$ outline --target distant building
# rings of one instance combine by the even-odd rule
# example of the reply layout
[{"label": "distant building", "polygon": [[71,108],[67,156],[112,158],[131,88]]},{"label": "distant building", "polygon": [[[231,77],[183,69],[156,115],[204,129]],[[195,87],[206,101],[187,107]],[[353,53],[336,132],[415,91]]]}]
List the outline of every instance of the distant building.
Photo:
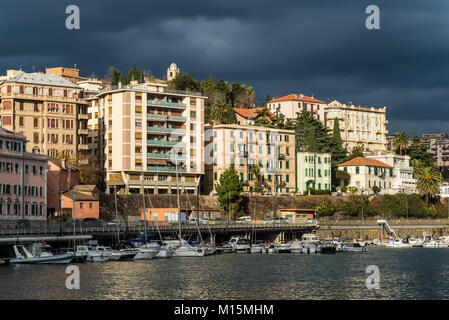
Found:
[{"label": "distant building", "polygon": [[366,156],[367,159],[375,159],[380,161],[393,167],[393,171],[392,184],[390,192],[393,194],[402,193],[410,194],[414,193],[418,193],[416,186],[416,181],[413,177],[413,168],[410,164],[410,157],[407,155],[399,155],[392,153],[378,151]]},{"label": "distant building", "polygon": [[[255,121],[258,115],[258,112],[262,110],[264,108],[250,108],[252,109],[246,108],[233,108],[234,111],[236,116],[237,122],[237,124],[242,125],[254,125],[254,121]],[[274,114],[270,112],[270,116],[274,118]]]},{"label": "distant building", "polygon": [[67,218],[77,219],[94,218],[99,219],[99,191],[95,185],[78,185],[73,187],[73,189],[62,194],[62,202],[61,200],[64,216]]},{"label": "distant building", "polygon": [[366,151],[387,150],[387,137],[388,131],[386,127],[387,122],[386,117],[386,107],[381,108],[365,107],[343,104],[335,100],[325,106],[325,123],[327,128],[333,130],[335,118],[338,118],[341,137],[343,146],[347,148],[349,152],[355,147],[363,147]]},{"label": "distant building", "polygon": [[339,169],[344,171],[350,174],[350,180],[348,186],[356,187],[358,194],[364,193],[369,194],[373,193],[372,187],[376,186],[380,188],[380,194],[393,194],[396,192],[392,189],[394,177],[393,167],[385,163],[375,159],[358,157],[338,165]]},{"label": "distant building", "polygon": [[446,182],[445,182],[440,186],[440,190],[438,195],[443,198],[449,198],[449,184]]},{"label": "distant building", "polygon": [[291,130],[284,130],[271,128],[230,124],[206,126],[205,133],[206,140],[205,163],[206,168],[203,184],[203,192],[209,194],[216,194],[215,184],[219,183],[220,175],[230,167],[234,166],[244,187],[244,192],[254,192],[257,179],[250,170],[251,165],[258,165],[261,173],[261,183],[264,187],[264,192],[277,193],[289,193],[295,190],[295,132]]},{"label": "distant building", "polygon": [[22,134],[2,128],[0,122],[0,221],[25,219],[32,220],[47,220],[47,187],[46,180],[47,160],[46,156],[32,153],[26,152],[26,146],[27,140]]},{"label": "distant building", "polygon": [[180,70],[175,63],[172,63],[167,70],[167,81],[169,81],[175,78],[180,71]]},{"label": "distant building", "polygon": [[437,167],[441,169],[445,168],[449,168],[449,136],[445,133],[430,133],[422,135],[422,143],[426,147]]},{"label": "distant building", "polygon": [[285,96],[274,99],[268,102],[267,105],[269,109],[274,114],[278,108],[283,115],[287,118],[295,119],[298,113],[305,110],[311,113],[318,120],[324,123],[325,119],[325,102],[314,98],[315,97],[309,97],[302,94],[290,94]]},{"label": "distant building", "polygon": [[306,192],[308,188],[312,188],[316,190],[331,190],[331,153],[300,152],[296,152],[296,188],[299,194]]},{"label": "distant building", "polygon": [[88,147],[86,141],[88,133],[87,128],[87,122],[88,118],[86,101],[83,97],[83,89],[77,85],[60,76],[53,73],[46,74],[36,73],[21,73],[0,83],[0,94],[1,98],[0,111],[3,128],[23,133],[29,141],[27,148],[27,152],[41,153],[53,157],[60,155],[68,157],[76,157],[84,154]]},{"label": "distant building", "polygon": [[60,76],[70,81],[75,84],[80,81],[87,80],[87,78],[85,77],[80,77],[79,74],[79,69],[66,67],[56,67],[52,68],[46,68],[46,74],[48,74],[52,73]]}]

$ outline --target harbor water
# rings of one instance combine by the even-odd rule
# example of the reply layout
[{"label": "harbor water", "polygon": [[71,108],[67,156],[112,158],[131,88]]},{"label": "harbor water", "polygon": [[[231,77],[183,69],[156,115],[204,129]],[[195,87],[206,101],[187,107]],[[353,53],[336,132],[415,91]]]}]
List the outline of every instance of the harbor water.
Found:
[{"label": "harbor water", "polygon": [[[387,248],[369,247],[368,252],[360,253],[318,254],[228,254],[209,256],[202,258],[174,258],[163,260],[94,263],[78,264],[80,272],[80,290],[70,290],[66,289],[66,265],[0,265],[0,299],[198,299],[410,299],[447,299],[449,295],[449,248],[434,249],[418,248],[391,249]],[[369,265],[376,265],[380,272],[380,288],[376,290],[367,290],[365,281],[370,274],[364,273]]]}]

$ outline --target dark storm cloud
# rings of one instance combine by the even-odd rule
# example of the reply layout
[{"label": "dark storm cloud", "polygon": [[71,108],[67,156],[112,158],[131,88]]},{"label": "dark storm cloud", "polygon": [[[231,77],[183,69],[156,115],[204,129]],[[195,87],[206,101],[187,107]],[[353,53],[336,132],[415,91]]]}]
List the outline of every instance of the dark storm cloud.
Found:
[{"label": "dark storm cloud", "polygon": [[[152,71],[156,76],[161,77],[170,63],[174,62],[198,79],[206,79],[212,72],[214,77],[247,83],[255,88],[259,100],[263,100],[266,94],[279,95],[293,92],[313,95],[326,101],[334,99],[369,106],[387,106],[390,132],[401,130],[422,132],[447,130],[449,113],[449,93],[447,89],[449,78],[448,1],[368,1],[356,0],[346,1],[324,0],[302,1],[59,1],[19,1],[2,1],[0,5],[0,27],[3,45],[0,51],[0,71],[21,65],[26,70],[42,70],[47,66],[72,66],[76,63],[82,74],[103,76],[111,64],[125,71],[134,63]],[[65,30],[65,7],[71,4],[79,5],[81,13],[81,29],[74,31]],[[381,13],[381,30],[369,31],[365,29],[365,8],[371,4],[379,5]]]}]

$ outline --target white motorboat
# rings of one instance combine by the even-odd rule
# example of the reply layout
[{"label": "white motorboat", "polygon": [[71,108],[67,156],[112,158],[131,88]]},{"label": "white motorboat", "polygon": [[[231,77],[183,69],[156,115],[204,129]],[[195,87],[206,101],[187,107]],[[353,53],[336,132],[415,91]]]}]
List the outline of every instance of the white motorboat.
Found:
[{"label": "white motorboat", "polygon": [[161,246],[156,242],[146,243],[147,248],[148,247],[153,247],[158,251],[155,257],[156,258],[168,258],[173,257],[174,253],[174,248],[173,248],[169,246]]},{"label": "white motorboat", "polygon": [[250,253],[251,251],[250,239],[241,238],[239,239],[238,239],[234,246],[234,252],[237,253]]},{"label": "white motorboat", "polygon": [[259,245],[255,244],[256,245],[252,245],[250,251],[253,254],[259,253],[263,253],[264,248],[265,249],[263,245]]},{"label": "white motorboat", "polygon": [[[16,255],[16,258],[9,261],[12,264],[66,264],[70,263],[75,256],[74,252],[63,253],[65,254],[53,255],[50,251],[51,247],[46,245],[37,250],[34,254],[31,254],[24,246],[20,245],[14,245],[14,251]],[[20,252],[21,250],[24,254],[24,255]]]},{"label": "white motorboat", "polygon": [[187,241],[182,239],[181,241],[181,245],[179,245],[179,240],[175,240],[178,241],[178,246],[175,250],[174,255],[176,257],[204,257],[205,255],[205,250],[199,247],[195,247],[190,245]]},{"label": "white motorboat", "polygon": [[363,246],[358,242],[353,242],[355,243],[351,243],[341,244],[341,251],[346,252],[366,252],[367,250],[368,249],[364,246]]},{"label": "white motorboat", "polygon": [[416,238],[410,238],[409,242],[412,247],[422,247],[424,242],[424,239],[420,238],[414,239]]},{"label": "white motorboat", "polygon": [[109,257],[108,254],[98,251],[96,247],[91,247],[79,246],[80,248],[84,247],[88,250],[88,254],[87,261],[90,262],[107,262]]},{"label": "white motorboat", "polygon": [[272,254],[276,253],[276,247],[275,249],[274,245],[270,245],[270,246],[266,248],[268,254]]},{"label": "white motorboat", "polygon": [[276,252],[280,254],[283,253],[291,253],[291,249],[289,244],[283,244],[279,245],[276,249]]},{"label": "white motorboat", "polygon": [[422,247],[425,248],[446,248],[449,246],[448,243],[440,238],[436,237],[426,237],[426,240],[423,242]]},{"label": "white motorboat", "polygon": [[87,260],[89,252],[88,253],[87,247],[84,251],[83,247],[77,246],[75,252],[74,258],[72,259],[71,263],[85,263]]},{"label": "white motorboat", "polygon": [[386,243],[386,247],[389,248],[410,248],[411,246],[411,245],[407,238],[401,239],[398,238],[394,239],[389,239]]},{"label": "white motorboat", "polygon": [[154,258],[158,254],[159,250],[155,250],[155,248],[142,246],[142,247],[137,248],[137,252],[134,258],[134,260],[150,260]]}]

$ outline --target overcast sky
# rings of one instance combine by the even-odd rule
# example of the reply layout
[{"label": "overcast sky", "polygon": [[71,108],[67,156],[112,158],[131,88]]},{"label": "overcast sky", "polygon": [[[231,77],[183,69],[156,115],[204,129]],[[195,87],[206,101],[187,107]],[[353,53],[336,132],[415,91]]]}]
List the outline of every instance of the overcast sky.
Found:
[{"label": "overcast sky", "polygon": [[[246,83],[254,87],[260,103],[268,93],[275,96],[291,93],[312,95],[325,101],[336,99],[345,103],[351,101],[357,105],[380,107],[386,105],[390,133],[402,130],[419,134],[427,132],[448,131],[449,111],[449,0],[370,0],[332,0],[288,1],[242,0],[142,1],[134,0],[82,1],[50,0],[32,1],[17,0],[0,2],[0,32],[2,44],[0,51],[0,73],[4,74],[7,69],[22,67],[26,71],[43,71],[45,67],[77,65],[84,77],[93,73],[102,78],[110,65],[126,72],[132,64],[150,70],[156,77],[162,77],[171,62],[176,62],[179,67],[199,80],[207,79],[211,72],[215,78]],[[79,5],[81,16],[80,30],[65,29],[66,7],[72,4]],[[380,30],[367,30],[365,26],[366,7],[372,3],[380,7]]]}]

